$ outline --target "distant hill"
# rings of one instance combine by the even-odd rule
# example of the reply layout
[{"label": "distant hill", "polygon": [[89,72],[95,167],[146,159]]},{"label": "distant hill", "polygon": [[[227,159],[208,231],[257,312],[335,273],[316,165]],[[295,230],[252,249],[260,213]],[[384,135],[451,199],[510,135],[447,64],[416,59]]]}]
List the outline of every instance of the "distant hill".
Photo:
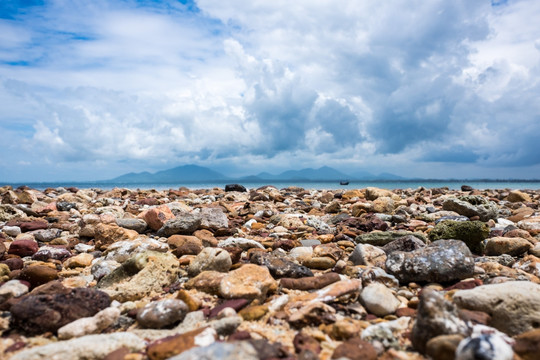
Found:
[{"label": "distant hill", "polygon": [[184,182],[239,181],[251,182],[268,181],[341,181],[346,180],[350,181],[361,180],[402,180],[405,178],[389,173],[383,173],[379,175],[374,175],[368,172],[360,170],[356,170],[350,174],[346,174],[333,168],[326,166],[317,169],[309,168],[298,170],[288,170],[276,175],[266,172],[262,172],[256,175],[251,175],[240,178],[230,178],[218,172],[205,167],[194,165],[185,165],[153,173],[146,172],[136,173],[128,173],[108,181],[108,182],[131,183],[159,183]]},{"label": "distant hill", "polygon": [[148,172],[136,173],[129,173],[110,180],[111,182],[134,183],[157,183],[180,182],[218,181],[219,180],[228,180],[229,178],[222,174],[208,168],[195,165],[185,165],[157,172],[153,174]]}]

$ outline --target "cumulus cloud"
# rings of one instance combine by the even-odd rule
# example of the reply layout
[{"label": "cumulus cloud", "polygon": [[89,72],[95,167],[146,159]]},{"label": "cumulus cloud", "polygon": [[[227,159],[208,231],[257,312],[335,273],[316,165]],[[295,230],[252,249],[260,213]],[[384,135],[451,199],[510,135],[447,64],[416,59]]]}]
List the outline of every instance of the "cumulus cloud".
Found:
[{"label": "cumulus cloud", "polygon": [[540,92],[540,30],[535,21],[540,15],[540,3],[531,0],[482,2],[460,1],[341,1],[338,7],[334,1],[232,1],[200,0],[196,2],[158,1],[51,1],[7,2],[0,7],[0,138],[3,145],[0,168],[5,179],[27,178],[32,166],[54,167],[56,179],[70,177],[75,168],[82,178],[93,174],[84,167],[98,169],[105,179],[125,170],[155,170],[183,163],[197,163],[247,173],[291,167],[331,165],[352,172],[358,168],[399,173],[406,176],[440,176],[460,170],[463,176],[476,176],[496,169],[506,174],[530,174],[525,167],[537,172],[540,164],[535,135],[540,133],[540,106],[536,100]]}]

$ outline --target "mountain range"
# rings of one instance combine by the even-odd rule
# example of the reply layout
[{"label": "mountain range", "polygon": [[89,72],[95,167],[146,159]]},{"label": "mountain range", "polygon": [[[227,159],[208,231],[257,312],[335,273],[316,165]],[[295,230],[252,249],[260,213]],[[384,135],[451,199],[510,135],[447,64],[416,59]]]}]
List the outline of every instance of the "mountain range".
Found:
[{"label": "mountain range", "polygon": [[107,182],[132,183],[158,183],[181,182],[199,182],[234,181],[248,181],[252,182],[267,181],[340,181],[371,180],[403,180],[405,178],[389,173],[384,173],[377,175],[364,171],[357,170],[348,174],[342,172],[330,167],[326,166],[317,169],[309,168],[298,170],[291,170],[285,171],[279,174],[273,174],[266,172],[262,172],[258,174],[236,178],[228,177],[223,174],[208,168],[190,164],[152,173],[148,172],[132,173],[125,174],[110,180]]}]

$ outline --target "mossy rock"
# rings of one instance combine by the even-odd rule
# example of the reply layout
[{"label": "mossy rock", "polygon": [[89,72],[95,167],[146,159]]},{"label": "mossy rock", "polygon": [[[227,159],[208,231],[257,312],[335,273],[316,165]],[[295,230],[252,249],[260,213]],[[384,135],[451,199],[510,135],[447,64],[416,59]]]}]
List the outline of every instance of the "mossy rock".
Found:
[{"label": "mossy rock", "polygon": [[473,253],[482,254],[484,247],[483,240],[487,238],[489,235],[490,230],[487,224],[480,221],[450,221],[444,221],[436,225],[429,234],[430,241],[434,241],[444,239],[454,239],[461,240],[466,243],[469,248]]}]

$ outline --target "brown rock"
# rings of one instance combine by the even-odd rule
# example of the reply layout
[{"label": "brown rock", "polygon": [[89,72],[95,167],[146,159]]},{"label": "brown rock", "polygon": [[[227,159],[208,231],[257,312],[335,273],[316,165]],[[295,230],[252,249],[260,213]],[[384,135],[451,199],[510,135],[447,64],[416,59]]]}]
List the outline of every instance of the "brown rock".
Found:
[{"label": "brown rock", "polygon": [[517,209],[513,212],[512,216],[508,217],[508,220],[512,221],[516,223],[534,214],[535,210],[529,207],[522,207]]},{"label": "brown rock", "polygon": [[193,233],[193,236],[195,236],[201,240],[204,247],[216,247],[218,243],[218,240],[216,239],[211,231],[204,229],[200,229],[202,230],[198,230]]},{"label": "brown rock", "polygon": [[300,353],[303,351],[309,351],[315,354],[319,354],[321,351],[321,347],[318,341],[313,337],[308,335],[301,332],[298,332],[293,339],[293,343],[296,353]]},{"label": "brown rock", "polygon": [[284,288],[300,290],[307,291],[307,290],[320,289],[335,282],[340,281],[340,277],[338,273],[330,272],[319,276],[307,277],[295,279],[296,278],[282,278],[280,281],[280,285]]},{"label": "brown rock", "polygon": [[217,338],[217,334],[213,328],[200,328],[198,329],[181,334],[167,337],[154,341],[148,345],[147,352],[148,357],[152,360],[163,360],[183,352],[196,346],[207,346],[214,342]]},{"label": "brown rock", "polygon": [[512,190],[507,197],[507,200],[511,202],[531,202],[531,199],[530,195],[518,190]]},{"label": "brown rock", "polygon": [[184,285],[186,289],[195,289],[211,294],[218,294],[221,281],[226,275],[226,274],[216,271],[204,271],[195,277],[187,281]]},{"label": "brown rock", "polygon": [[31,265],[33,266],[28,266],[22,270],[18,279],[27,281],[34,287],[41,285],[58,278],[58,273],[55,269],[48,266],[42,265]]},{"label": "brown rock", "polygon": [[189,235],[173,235],[168,238],[167,242],[172,249],[174,249],[182,246],[186,244],[192,244],[202,248],[203,246],[201,239],[195,236]]},{"label": "brown rock", "polygon": [[144,214],[143,218],[147,223],[150,228],[155,231],[159,229],[164,225],[166,221],[175,218],[175,216],[170,209],[170,208],[165,205],[161,205],[161,206],[153,208],[149,210]]},{"label": "brown rock", "polygon": [[109,225],[100,223],[95,226],[95,232],[96,248],[102,249],[106,249],[107,246],[115,242],[126,240],[132,240],[136,239],[139,235],[136,231],[123,228],[116,225]]},{"label": "brown rock", "polygon": [[8,254],[17,255],[21,257],[31,256],[38,251],[39,247],[37,242],[33,240],[25,239],[17,240],[12,242],[8,251]]},{"label": "brown rock", "polygon": [[85,267],[91,265],[92,261],[94,258],[92,254],[86,253],[81,253],[66,260],[62,265],[66,268],[70,268]]},{"label": "brown rock", "polygon": [[515,337],[515,343],[513,347],[514,352],[519,355],[521,360],[535,360],[539,358],[540,350],[540,329],[534,329],[520,334]]},{"label": "brown rock", "polygon": [[47,229],[48,227],[48,222],[41,220],[35,220],[37,221],[24,222],[19,225],[20,228],[22,232],[35,231],[33,230]]},{"label": "brown rock", "polygon": [[455,352],[461,340],[463,340],[465,336],[457,334],[452,335],[441,335],[433,338],[428,341],[426,345],[426,355],[433,359],[442,360],[455,360]]},{"label": "brown rock", "polygon": [[486,255],[491,256],[496,256],[506,254],[513,256],[517,256],[522,254],[528,251],[532,246],[530,242],[525,239],[517,237],[495,237],[487,239],[485,250]]},{"label": "brown rock", "polygon": [[338,359],[342,357],[345,357],[351,360],[377,360],[377,352],[373,346],[368,342],[363,340],[359,337],[355,337],[348,340],[343,343],[337,347],[332,355],[332,359]]},{"label": "brown rock", "polygon": [[305,260],[304,259],[303,265],[309,268],[314,269],[323,270],[330,269],[334,267],[337,261],[329,257],[312,257]]},{"label": "brown rock", "polygon": [[268,292],[276,291],[278,284],[272,277],[266,267],[263,267],[252,264],[247,264],[226,274],[221,281],[219,287],[219,292],[222,297],[227,298],[247,298],[252,299],[261,297],[265,297]]}]

